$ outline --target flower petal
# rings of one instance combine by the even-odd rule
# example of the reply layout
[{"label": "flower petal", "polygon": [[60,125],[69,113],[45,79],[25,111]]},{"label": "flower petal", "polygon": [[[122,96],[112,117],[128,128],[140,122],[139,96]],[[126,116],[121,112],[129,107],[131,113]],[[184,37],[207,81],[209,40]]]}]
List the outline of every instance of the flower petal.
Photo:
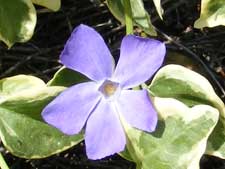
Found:
[{"label": "flower petal", "polygon": [[42,116],[45,121],[51,125],[57,128],[66,134],[71,135],[79,133],[85,124],[88,117],[100,99],[100,95],[98,91],[97,92],[97,87],[96,83],[92,82],[88,82],[86,83],[82,83],[71,87],[67,89],[54,99],[51,103],[46,106],[42,112]]},{"label": "flower petal", "polygon": [[131,35],[127,35],[123,40],[121,46],[121,51],[119,60],[115,71],[114,78],[119,82],[121,82],[121,86],[125,88],[129,88],[134,87],[144,82],[150,78],[162,64],[165,54],[166,51],[164,43],[161,42],[156,40],[145,38],[143,38]]},{"label": "flower petal", "polygon": [[85,25],[80,25],[74,30],[66,44],[62,53],[61,54],[60,59],[63,64],[67,67],[71,69],[75,70],[85,75],[91,79],[97,81],[102,80],[111,76],[114,69],[114,61],[112,57],[110,52],[101,36],[92,28]]},{"label": "flower petal", "polygon": [[149,132],[151,132],[155,130],[157,122],[157,113],[151,102],[147,91],[145,90],[122,90],[120,96],[117,101],[117,107],[118,111],[122,114],[124,119],[133,127]]},{"label": "flower petal", "polygon": [[125,149],[126,139],[125,134],[123,130],[123,128],[120,122],[118,115],[114,110],[112,106],[103,99],[102,99],[87,121],[85,137],[86,152],[89,159],[100,159],[113,154],[116,153],[120,152]]}]

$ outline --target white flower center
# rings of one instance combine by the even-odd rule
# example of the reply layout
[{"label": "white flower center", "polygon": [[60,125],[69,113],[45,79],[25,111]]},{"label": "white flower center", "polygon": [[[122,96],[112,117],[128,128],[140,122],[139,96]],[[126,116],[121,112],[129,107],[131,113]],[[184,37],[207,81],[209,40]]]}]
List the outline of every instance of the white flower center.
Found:
[{"label": "white flower center", "polygon": [[108,80],[105,80],[99,88],[99,90],[103,95],[104,97],[108,99],[108,98],[112,98],[113,97],[119,93],[120,93],[120,88],[119,83]]}]

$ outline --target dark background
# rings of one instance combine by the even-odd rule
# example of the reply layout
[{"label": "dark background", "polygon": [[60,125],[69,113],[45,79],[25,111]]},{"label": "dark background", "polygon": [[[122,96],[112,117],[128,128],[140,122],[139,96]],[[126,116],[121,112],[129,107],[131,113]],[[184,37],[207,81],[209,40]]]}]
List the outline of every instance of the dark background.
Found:
[{"label": "dark background", "polygon": [[[103,36],[111,51],[115,59],[118,59],[120,42],[125,33],[125,27],[115,20],[109,11],[106,5],[95,0],[62,0],[62,7],[59,12],[51,13],[44,9],[37,7],[38,13],[38,21],[33,38],[27,43],[14,45],[9,51],[4,44],[0,43],[0,78],[21,74],[31,74],[39,77],[47,82],[61,66],[58,59],[65,43],[74,27],[82,23],[94,27]],[[153,24],[158,30],[158,38],[167,43],[167,56],[165,64],[172,63],[181,64],[202,74],[208,78],[219,96],[224,100],[225,74],[225,27],[219,26],[211,29],[207,28],[200,30],[193,28],[194,21],[199,17],[200,11],[200,0],[162,0],[162,5],[164,9],[164,19],[162,22],[158,17],[154,6],[150,0],[145,0],[145,4],[146,10],[150,13]],[[96,161],[91,161],[86,158],[84,144],[82,143],[67,151],[48,158],[37,160],[28,160],[15,157],[6,151],[0,143],[0,151],[2,151],[11,169],[105,169],[135,169],[135,165],[123,159],[117,155]],[[207,156],[203,156],[201,160],[201,169],[225,169],[225,160],[214,157]],[[139,34],[140,30],[136,28],[134,33]]]}]

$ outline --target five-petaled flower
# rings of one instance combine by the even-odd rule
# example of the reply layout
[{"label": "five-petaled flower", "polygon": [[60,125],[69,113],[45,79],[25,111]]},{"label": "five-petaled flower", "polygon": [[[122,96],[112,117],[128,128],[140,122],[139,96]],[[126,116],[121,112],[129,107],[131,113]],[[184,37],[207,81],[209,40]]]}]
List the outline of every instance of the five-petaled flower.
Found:
[{"label": "five-petaled flower", "polygon": [[150,100],[146,90],[130,90],[130,89],[143,83],[151,77],[161,65],[163,61],[165,53],[165,45],[159,41],[151,39],[138,37],[131,35],[125,36],[122,41],[120,57],[117,65],[115,69],[114,61],[102,37],[93,29],[84,25],[80,25],[75,29],[67,42],[63,51],[60,57],[61,62],[68,68],[75,70],[87,76],[87,77],[93,81],[77,84],[67,89],[63,92],[44,108],[42,115],[44,120],[51,125],[57,128],[66,134],[71,135],[78,134],[85,126],[85,138],[86,152],[89,159],[99,159],[124,150],[126,142],[126,136],[120,119],[124,119],[130,125],[135,128],[149,132],[154,131],[157,123],[157,114]]}]

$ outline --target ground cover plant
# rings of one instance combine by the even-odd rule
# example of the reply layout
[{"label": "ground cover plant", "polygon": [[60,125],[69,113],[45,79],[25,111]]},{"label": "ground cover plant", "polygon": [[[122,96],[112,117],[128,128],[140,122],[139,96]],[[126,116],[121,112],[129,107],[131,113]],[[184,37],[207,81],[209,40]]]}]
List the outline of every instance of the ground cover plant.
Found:
[{"label": "ground cover plant", "polygon": [[[38,20],[35,34],[29,42],[12,46],[6,43],[10,49],[1,44],[1,114],[0,135],[2,143],[2,153],[11,168],[157,168],[200,168],[223,168],[224,149],[224,104],[222,100],[224,96],[224,57],[223,26],[214,28],[193,29],[192,26],[199,28],[223,25],[223,3],[213,4],[209,1],[195,2],[188,4],[183,1],[176,2],[170,1],[111,1],[104,2],[95,1],[69,1],[63,3],[59,12],[55,13],[37,6]],[[113,74],[113,60],[101,36],[102,34],[115,60],[116,69]],[[92,101],[92,97],[85,98],[86,93],[95,93]],[[165,44],[167,48],[164,64],[160,69],[165,53]],[[81,92],[80,86],[88,84],[86,89]],[[1,167],[8,168],[2,158]],[[59,54],[61,62],[65,67],[61,67],[58,61]],[[101,94],[100,102],[99,97],[94,91]],[[4,33],[1,28],[1,38]],[[200,4],[202,11],[198,11]],[[199,19],[198,12],[202,14]],[[135,35],[124,35],[134,33]],[[96,161],[92,159],[103,159]]]}]

